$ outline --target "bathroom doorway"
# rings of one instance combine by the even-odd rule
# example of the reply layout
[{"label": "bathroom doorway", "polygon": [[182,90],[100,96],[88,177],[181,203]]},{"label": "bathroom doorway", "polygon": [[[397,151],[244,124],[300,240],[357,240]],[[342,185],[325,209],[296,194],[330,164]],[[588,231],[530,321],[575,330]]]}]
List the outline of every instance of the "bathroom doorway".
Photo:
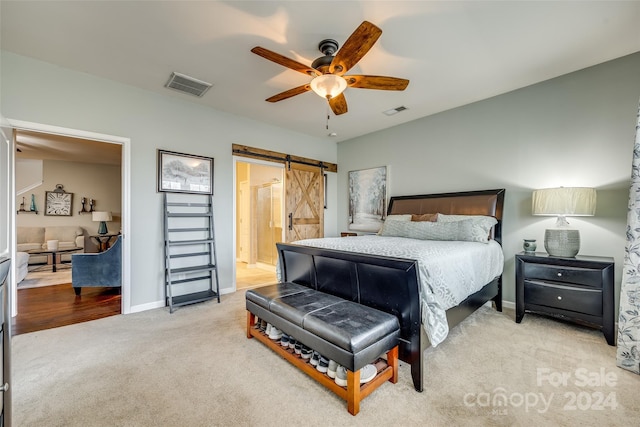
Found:
[{"label": "bathroom doorway", "polygon": [[248,288],[277,282],[275,268],[277,261],[276,243],[283,241],[284,212],[283,179],[284,170],[282,165],[250,160],[236,162],[236,289]]}]

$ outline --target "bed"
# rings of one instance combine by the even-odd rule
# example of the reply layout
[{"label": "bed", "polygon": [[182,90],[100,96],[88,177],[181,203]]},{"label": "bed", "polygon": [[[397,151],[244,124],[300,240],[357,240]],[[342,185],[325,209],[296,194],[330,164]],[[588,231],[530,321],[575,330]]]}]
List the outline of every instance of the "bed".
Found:
[{"label": "bed", "polygon": [[[491,301],[499,312],[502,308],[502,282],[501,277],[504,259],[501,250],[504,189],[411,196],[392,197],[389,204],[387,220],[380,236],[366,236],[305,240],[287,244],[278,244],[280,280],[298,283],[392,313],[398,317],[401,327],[400,359],[410,364],[414,387],[421,392],[423,388],[423,352],[429,345],[437,345],[445,339],[448,331],[486,302]],[[449,241],[446,237],[432,242],[428,236],[415,239],[389,232],[392,218],[407,221],[406,216],[435,213],[450,215],[467,215],[493,217],[490,235],[485,235],[486,243]],[[460,246],[472,248],[486,247],[491,261],[479,258],[478,266],[466,265],[485,251],[463,255]],[[466,282],[472,275],[474,283],[468,286],[447,288],[447,282]],[[458,271],[463,276],[449,276],[444,272],[448,269]],[[414,230],[414,222],[399,228]],[[489,263],[498,267],[483,268]],[[475,269],[483,270],[480,275],[476,275]],[[436,277],[439,281],[436,286],[432,286]],[[425,223],[427,229],[433,228]]]}]

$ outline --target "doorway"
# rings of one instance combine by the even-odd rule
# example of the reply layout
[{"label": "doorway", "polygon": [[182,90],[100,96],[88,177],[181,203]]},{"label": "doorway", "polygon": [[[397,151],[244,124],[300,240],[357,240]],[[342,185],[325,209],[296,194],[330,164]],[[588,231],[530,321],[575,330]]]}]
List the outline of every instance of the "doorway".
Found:
[{"label": "doorway", "polygon": [[[113,214],[114,228],[113,232],[121,232],[125,236],[129,233],[130,215],[127,208],[130,204],[130,139],[102,134],[9,119],[9,124],[18,132],[47,134],[54,138],[67,138],[74,144],[72,152],[80,148],[82,142],[89,144],[95,144],[113,149],[117,146],[118,167],[118,193],[115,200],[110,200],[104,195],[100,197],[102,205],[96,200],[96,211],[109,209]],[[123,243],[122,286],[121,293],[118,297],[117,313],[127,313],[131,312],[130,293],[130,261],[127,255],[130,251],[130,242],[124,238]],[[77,193],[73,203],[74,212],[72,217],[89,223],[82,225],[86,231],[85,240],[88,252],[93,251],[89,248],[94,244],[88,236],[96,233],[96,223],[91,222],[92,215],[82,215],[79,211],[89,210],[88,206],[80,206],[80,202],[85,195]],[[12,316],[18,315],[18,295],[17,286],[12,284]],[[99,163],[96,159],[103,156],[94,156],[91,161],[85,163]],[[67,178],[72,186],[77,186],[79,183]],[[14,228],[12,241],[16,242],[16,232]],[[82,180],[87,181],[86,176],[90,176],[94,173],[87,173]],[[12,213],[17,212],[19,199]],[[39,210],[43,208],[42,203],[37,201]],[[71,155],[67,153],[64,158],[68,161]],[[13,224],[17,224],[17,215],[15,215]],[[73,292],[69,283],[69,292]],[[37,215],[43,220],[44,215]],[[92,195],[86,195],[87,200]]]},{"label": "doorway", "polygon": [[283,241],[284,212],[283,181],[283,169],[282,165],[250,160],[236,162],[236,289],[243,289],[276,282],[275,268],[277,261],[276,243]]}]

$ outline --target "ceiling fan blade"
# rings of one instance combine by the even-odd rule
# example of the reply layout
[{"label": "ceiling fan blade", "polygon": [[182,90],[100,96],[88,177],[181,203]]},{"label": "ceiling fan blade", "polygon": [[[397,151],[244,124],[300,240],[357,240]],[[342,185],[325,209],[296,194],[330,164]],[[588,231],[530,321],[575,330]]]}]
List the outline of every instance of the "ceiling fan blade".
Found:
[{"label": "ceiling fan blade", "polygon": [[329,100],[329,104],[331,108],[335,115],[340,115],[348,112],[348,108],[347,106],[346,99],[343,93],[330,99]]},{"label": "ceiling fan blade", "polygon": [[308,66],[291,59],[279,54],[264,48],[258,46],[251,49],[251,53],[252,52],[266,59],[288,68],[297,71],[306,75],[314,76],[320,74],[315,70]]},{"label": "ceiling fan blade", "polygon": [[408,85],[410,80],[399,78],[383,76],[359,75],[351,75],[347,76],[344,76],[349,87],[358,88],[384,90],[390,90],[403,91]]},{"label": "ceiling fan blade", "polygon": [[329,71],[331,74],[343,75],[359,61],[370,50],[382,33],[382,30],[368,21],[364,21],[350,36],[336,54],[330,66]]},{"label": "ceiling fan blade", "polygon": [[311,90],[309,83],[304,85],[293,88],[281,93],[275,95],[265,100],[271,102],[276,102],[293,97],[294,96],[307,92],[307,91]]}]

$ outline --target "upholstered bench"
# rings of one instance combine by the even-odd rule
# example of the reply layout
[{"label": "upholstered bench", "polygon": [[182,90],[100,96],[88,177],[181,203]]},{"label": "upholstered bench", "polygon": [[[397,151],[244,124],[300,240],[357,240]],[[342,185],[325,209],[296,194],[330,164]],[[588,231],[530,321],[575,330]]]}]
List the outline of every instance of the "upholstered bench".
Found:
[{"label": "upholstered bench", "polygon": [[[358,414],[360,401],[387,380],[397,383],[399,322],[393,315],[294,283],[281,283],[246,291],[247,325],[247,338],[256,337],[279,354],[347,401],[348,411],[354,415]],[[272,325],[328,358],[347,368],[347,385],[346,389],[337,385],[331,378],[317,371],[314,367],[273,341],[254,327],[256,316]],[[385,363],[371,382],[360,385],[360,368],[375,361],[384,353],[388,355]]]}]

